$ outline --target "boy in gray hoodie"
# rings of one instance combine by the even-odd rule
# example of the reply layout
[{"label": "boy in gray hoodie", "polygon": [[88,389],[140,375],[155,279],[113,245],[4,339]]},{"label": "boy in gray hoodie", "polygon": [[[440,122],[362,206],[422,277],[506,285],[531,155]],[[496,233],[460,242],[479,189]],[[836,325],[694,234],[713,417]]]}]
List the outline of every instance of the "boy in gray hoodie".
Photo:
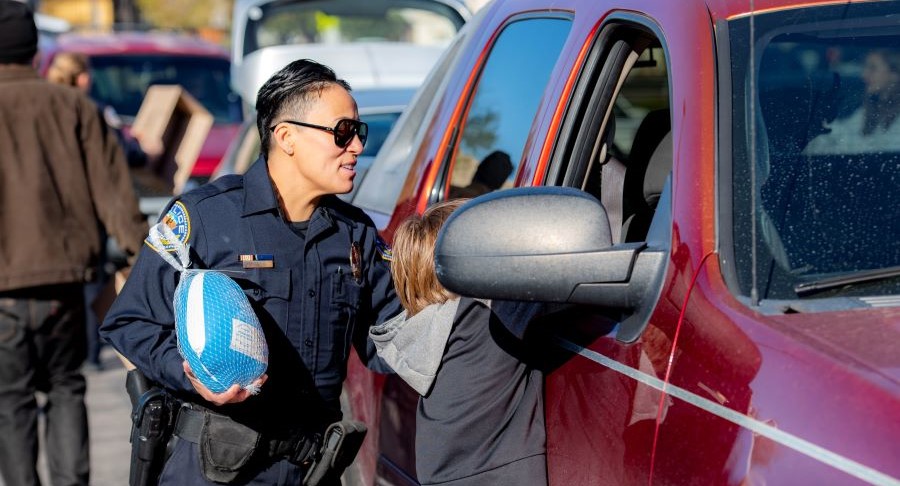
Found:
[{"label": "boy in gray hoodie", "polygon": [[543,376],[540,370],[529,364],[529,351],[523,342],[509,331],[498,316],[497,307],[509,304],[457,297],[442,287],[436,278],[433,255],[438,232],[450,213],[466,201],[454,200],[432,206],[420,217],[414,217],[401,224],[394,235],[392,277],[405,312],[393,319],[369,330],[379,355],[420,395],[416,417],[416,468],[419,482],[424,485],[439,484],[449,486],[480,485],[547,485],[546,444],[543,404]]}]

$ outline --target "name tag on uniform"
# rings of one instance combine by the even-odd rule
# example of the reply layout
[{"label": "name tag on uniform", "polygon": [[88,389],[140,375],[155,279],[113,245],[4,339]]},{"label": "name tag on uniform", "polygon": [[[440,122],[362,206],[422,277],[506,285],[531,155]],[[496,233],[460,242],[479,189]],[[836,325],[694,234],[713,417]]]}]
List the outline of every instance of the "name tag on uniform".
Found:
[{"label": "name tag on uniform", "polygon": [[243,268],[247,269],[258,268],[274,268],[274,254],[245,254],[238,256]]}]

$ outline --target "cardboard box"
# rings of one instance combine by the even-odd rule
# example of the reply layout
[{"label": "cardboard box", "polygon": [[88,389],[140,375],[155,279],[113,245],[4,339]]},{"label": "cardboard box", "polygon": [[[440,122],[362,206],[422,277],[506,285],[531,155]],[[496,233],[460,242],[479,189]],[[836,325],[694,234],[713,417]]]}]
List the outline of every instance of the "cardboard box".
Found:
[{"label": "cardboard box", "polygon": [[172,195],[181,193],[188,179],[214,121],[213,116],[192,96],[180,85],[154,85],[149,87],[130,131],[141,140],[142,145],[151,146],[160,146],[164,149],[159,157],[142,170],[135,171],[136,182],[142,195],[164,195],[153,193],[161,192]]}]

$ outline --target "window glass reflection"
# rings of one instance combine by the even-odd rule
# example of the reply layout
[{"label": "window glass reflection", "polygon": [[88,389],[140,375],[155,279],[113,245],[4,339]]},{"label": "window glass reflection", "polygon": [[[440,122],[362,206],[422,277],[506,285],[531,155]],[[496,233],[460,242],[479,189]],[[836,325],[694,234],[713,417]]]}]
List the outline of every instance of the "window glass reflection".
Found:
[{"label": "window glass reflection", "polygon": [[540,18],[514,22],[504,29],[493,47],[482,71],[474,97],[462,130],[458,151],[453,165],[450,196],[472,197],[510,184],[514,177],[538,106],[571,26],[570,20],[556,18]]}]

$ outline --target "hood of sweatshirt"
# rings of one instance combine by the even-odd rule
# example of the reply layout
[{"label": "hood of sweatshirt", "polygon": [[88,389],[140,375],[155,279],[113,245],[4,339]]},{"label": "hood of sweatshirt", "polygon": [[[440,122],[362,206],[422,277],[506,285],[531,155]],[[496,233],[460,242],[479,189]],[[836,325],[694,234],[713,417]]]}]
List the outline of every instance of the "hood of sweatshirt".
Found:
[{"label": "hood of sweatshirt", "polygon": [[409,385],[422,396],[427,396],[432,386],[441,363],[446,345],[453,325],[460,299],[454,299],[441,304],[431,304],[412,317],[408,317],[405,311],[390,320],[370,328],[369,335],[375,346],[378,355]]}]

